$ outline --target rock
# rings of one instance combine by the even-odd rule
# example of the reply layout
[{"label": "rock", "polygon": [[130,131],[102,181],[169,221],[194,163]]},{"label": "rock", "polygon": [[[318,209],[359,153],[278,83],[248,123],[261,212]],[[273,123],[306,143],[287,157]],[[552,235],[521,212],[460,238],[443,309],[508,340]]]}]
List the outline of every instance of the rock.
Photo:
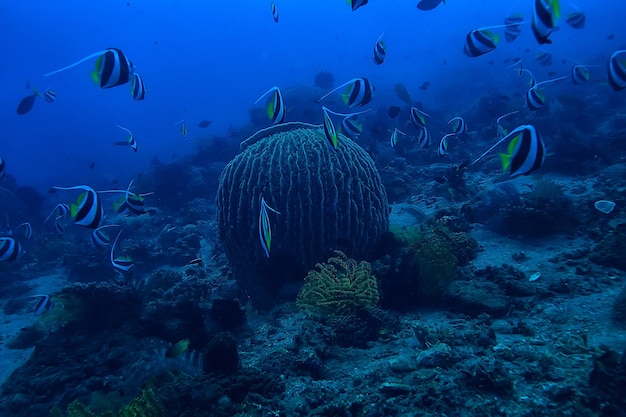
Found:
[{"label": "rock", "polygon": [[501,317],[507,312],[509,305],[509,300],[502,290],[496,284],[485,281],[453,281],[448,287],[444,296],[446,300],[446,305],[451,306],[453,310],[461,312],[473,316],[477,316],[483,313],[487,313],[495,317]]}]

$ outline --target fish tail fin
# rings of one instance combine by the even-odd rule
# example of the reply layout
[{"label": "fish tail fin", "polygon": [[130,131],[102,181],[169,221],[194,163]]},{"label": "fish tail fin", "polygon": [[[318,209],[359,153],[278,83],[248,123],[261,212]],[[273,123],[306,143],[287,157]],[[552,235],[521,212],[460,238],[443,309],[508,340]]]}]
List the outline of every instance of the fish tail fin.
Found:
[{"label": "fish tail fin", "polygon": [[90,55],[89,55],[74,63],[70,65],[56,70],[46,74],[43,76],[47,77],[74,67],[90,59],[100,55],[105,52],[104,49],[103,51],[99,51]]}]

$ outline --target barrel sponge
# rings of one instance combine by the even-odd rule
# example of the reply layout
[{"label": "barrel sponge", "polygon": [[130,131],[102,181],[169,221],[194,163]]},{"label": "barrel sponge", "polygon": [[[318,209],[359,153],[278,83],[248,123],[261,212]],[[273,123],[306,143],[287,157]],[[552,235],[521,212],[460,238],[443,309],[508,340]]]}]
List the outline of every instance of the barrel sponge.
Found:
[{"label": "barrel sponge", "polygon": [[[365,259],[388,228],[389,207],[386,193],[373,161],[361,147],[343,135],[339,135],[339,146],[336,152],[330,149],[320,135],[320,126],[296,122],[278,125],[258,132],[241,144],[242,152],[227,165],[221,175],[216,199],[217,209],[218,233],[233,273],[240,286],[259,307],[272,302],[268,295],[288,281],[302,280],[317,263],[325,261],[338,249],[355,259]],[[259,215],[261,196],[279,215],[268,209],[272,235],[269,257],[265,255],[259,236]]]}]

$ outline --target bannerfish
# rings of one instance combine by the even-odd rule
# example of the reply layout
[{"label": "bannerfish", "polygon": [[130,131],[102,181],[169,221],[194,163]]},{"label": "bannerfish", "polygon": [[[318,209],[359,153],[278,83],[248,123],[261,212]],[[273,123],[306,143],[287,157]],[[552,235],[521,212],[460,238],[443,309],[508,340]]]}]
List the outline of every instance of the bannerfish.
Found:
[{"label": "bannerfish", "polygon": [[[148,213],[146,209],[144,200],[146,196],[153,194],[152,192],[148,193],[137,194],[130,191],[134,180],[131,180],[126,191],[121,190],[118,192],[123,192],[124,196],[114,204],[114,210],[119,214],[128,216],[133,215],[137,216]],[[117,192],[117,190],[113,190],[113,192]]]},{"label": "bannerfish", "polygon": [[327,108],[323,106],[322,108],[323,114],[323,133],[326,143],[331,150],[337,151],[338,147],[338,136],[334,125],[330,116]]},{"label": "bannerfish", "polygon": [[448,139],[450,136],[454,136],[454,134],[452,133],[448,133],[443,136],[441,140],[438,148],[438,152],[439,156],[445,156],[447,152],[448,146]]},{"label": "bannerfish", "polygon": [[418,128],[422,128],[426,126],[426,121],[425,116],[431,117],[429,115],[415,107],[411,107],[410,112],[410,119],[413,124]]},{"label": "bannerfish", "polygon": [[269,101],[266,109],[269,120],[274,124],[279,124],[285,122],[286,111],[282,94],[279,87],[275,86],[271,88],[255,101],[255,105],[264,97],[269,94],[272,94],[270,101]]},{"label": "bannerfish", "polygon": [[358,137],[363,131],[363,125],[356,120],[356,116],[351,115],[343,118],[341,124],[344,134],[349,137],[353,139]]},{"label": "bannerfish", "polygon": [[379,65],[383,63],[386,57],[387,53],[386,44],[382,39],[384,33],[380,35],[380,36],[375,44],[374,49],[373,56],[373,60],[376,65]]},{"label": "bannerfish", "polygon": [[506,18],[504,22],[505,26],[505,40],[509,43],[515,41],[521,33],[521,24],[525,22],[523,22],[523,18],[521,14],[515,14]]},{"label": "bannerfish", "polygon": [[134,70],[134,66],[131,62],[121,50],[116,48],[110,48],[93,53],[70,65],[44,75],[47,77],[72,68],[90,59],[97,57],[94,70],[91,73],[92,81],[97,84],[103,89],[115,87],[129,82],[132,74]]},{"label": "bannerfish", "polygon": [[0,157],[0,178],[1,178],[5,176],[6,168],[6,163],[4,159]]},{"label": "bannerfish", "polygon": [[14,261],[18,258],[21,253],[21,246],[19,242],[15,238],[11,237],[0,237],[0,262],[10,262]]},{"label": "bannerfish", "polygon": [[467,33],[464,48],[464,54],[470,57],[477,57],[483,55],[496,49],[496,46],[499,41],[499,36],[488,29],[498,27],[500,26],[494,26],[492,27],[487,27],[473,30]]},{"label": "bannerfish", "polygon": [[560,16],[560,7],[559,0],[534,0],[533,4],[532,25],[533,34],[539,44],[551,44],[552,40],[548,38],[556,29],[556,21]]},{"label": "bannerfish", "polygon": [[500,155],[502,166],[504,171],[509,171],[511,176],[528,175],[541,167],[545,158],[545,145],[539,133],[533,125],[522,125],[510,132],[504,139],[512,139],[508,146],[508,150],[506,154],[502,153]]},{"label": "bannerfish", "polygon": [[589,81],[590,77],[590,72],[588,68],[582,65],[577,65],[572,67],[571,73],[571,77],[572,81],[575,85],[580,85],[585,83]]},{"label": "bannerfish", "polygon": [[119,125],[115,125],[119,128],[127,132],[129,136],[128,136],[126,141],[124,141],[114,142],[115,145],[122,146],[126,146],[124,145],[130,146],[131,149],[135,152],[137,152],[138,148],[138,146],[137,142],[134,137],[134,136],[130,130],[126,128]]},{"label": "bannerfish", "polygon": [[537,62],[543,66],[550,66],[552,63],[552,54],[549,52],[542,50],[535,54],[535,58]]},{"label": "bannerfish", "polygon": [[279,19],[279,16],[277,8],[274,2],[275,1],[272,1],[270,7],[271,5],[271,11],[273,19],[275,23],[278,23]]},{"label": "bannerfish", "polygon": [[394,128],[390,138],[390,144],[392,148],[395,148],[396,144],[397,146],[398,137],[398,133],[403,134],[401,135],[405,135],[407,134],[401,131],[396,128]]},{"label": "bannerfish", "polygon": [[188,130],[186,125],[184,119],[181,119],[181,120],[175,123],[175,125],[181,125],[180,131],[181,135],[184,139],[186,138],[188,134]]},{"label": "bannerfish", "polygon": [[115,247],[123,230],[120,230],[115,239],[110,252],[110,261],[112,265],[115,270],[122,274],[126,274],[132,269],[134,265],[131,258],[129,256],[117,257],[114,256]]},{"label": "bannerfish", "polygon": [[97,228],[93,230],[90,236],[90,242],[92,246],[96,249],[102,249],[106,247],[110,242],[110,237],[104,229],[112,227],[120,227],[117,225],[105,225]]},{"label": "bannerfish", "polygon": [[612,54],[609,60],[608,67],[608,75],[609,83],[614,91],[618,91],[623,90],[626,86],[626,58],[622,57],[620,59],[620,54],[625,54],[626,50],[618,50]]},{"label": "bannerfish", "polygon": [[70,212],[75,224],[85,227],[93,229],[97,228],[104,217],[104,211],[102,206],[102,202],[97,192],[89,186],[81,185],[82,186],[66,187],[52,187],[58,190],[84,190],[84,193],[80,194],[77,200],[77,202],[70,205]]},{"label": "bannerfish", "polygon": [[29,222],[25,222],[19,225],[15,228],[15,232],[21,228],[24,228],[24,238],[28,240],[29,239],[31,238],[33,233],[31,224]]},{"label": "bannerfish", "polygon": [[44,313],[44,312],[48,312],[52,310],[54,306],[54,303],[50,297],[46,294],[37,294],[30,297],[33,298],[38,298],[35,308],[34,315],[38,316]]},{"label": "bannerfish", "polygon": [[463,135],[468,133],[468,127],[466,123],[462,117],[455,117],[448,121],[448,124],[452,124],[453,132],[451,132],[455,135]]},{"label": "bannerfish", "polygon": [[363,106],[369,103],[372,99],[374,95],[374,87],[367,78],[361,78],[355,78],[335,88],[316,101],[319,102],[334,92],[344,87],[347,87],[344,94],[340,94],[345,105],[349,107]]},{"label": "bannerfish", "polygon": [[585,26],[586,21],[586,17],[585,14],[580,11],[576,11],[567,15],[565,22],[573,28],[576,29],[583,29]]},{"label": "bannerfish", "polygon": [[139,101],[144,100],[146,91],[143,79],[138,73],[133,73],[130,90],[134,101]]},{"label": "bannerfish", "polygon": [[279,212],[268,205],[263,197],[261,195],[259,218],[258,220],[259,224],[259,236],[262,248],[264,252],[265,256],[269,258],[270,254],[272,236],[271,225],[267,211],[268,209],[276,214],[281,214]]},{"label": "bannerfish", "polygon": [[528,90],[526,94],[525,100],[527,108],[532,111],[535,111],[543,107],[544,107],[546,98],[544,92],[538,88],[540,85],[562,80],[569,78],[568,76],[561,77],[544,81],[537,83]]}]

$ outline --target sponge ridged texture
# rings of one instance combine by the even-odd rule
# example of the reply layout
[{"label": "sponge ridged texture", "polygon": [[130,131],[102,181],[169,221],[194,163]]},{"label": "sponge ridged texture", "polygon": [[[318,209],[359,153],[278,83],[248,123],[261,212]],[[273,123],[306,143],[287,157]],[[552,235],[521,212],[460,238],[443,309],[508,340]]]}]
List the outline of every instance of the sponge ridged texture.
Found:
[{"label": "sponge ridged texture", "polygon": [[[319,262],[326,260],[336,248],[344,251],[350,258],[364,259],[388,228],[389,207],[386,193],[373,161],[363,149],[341,134],[337,152],[330,150],[320,135],[319,127],[300,123],[289,123],[261,131],[242,144],[242,152],[225,167],[220,179],[217,195],[217,217],[220,237],[235,278],[253,299],[261,299],[264,293],[286,281],[301,279]],[[281,213],[268,212],[273,235],[269,259],[265,256],[259,239],[258,222],[261,195],[268,205]]]}]

